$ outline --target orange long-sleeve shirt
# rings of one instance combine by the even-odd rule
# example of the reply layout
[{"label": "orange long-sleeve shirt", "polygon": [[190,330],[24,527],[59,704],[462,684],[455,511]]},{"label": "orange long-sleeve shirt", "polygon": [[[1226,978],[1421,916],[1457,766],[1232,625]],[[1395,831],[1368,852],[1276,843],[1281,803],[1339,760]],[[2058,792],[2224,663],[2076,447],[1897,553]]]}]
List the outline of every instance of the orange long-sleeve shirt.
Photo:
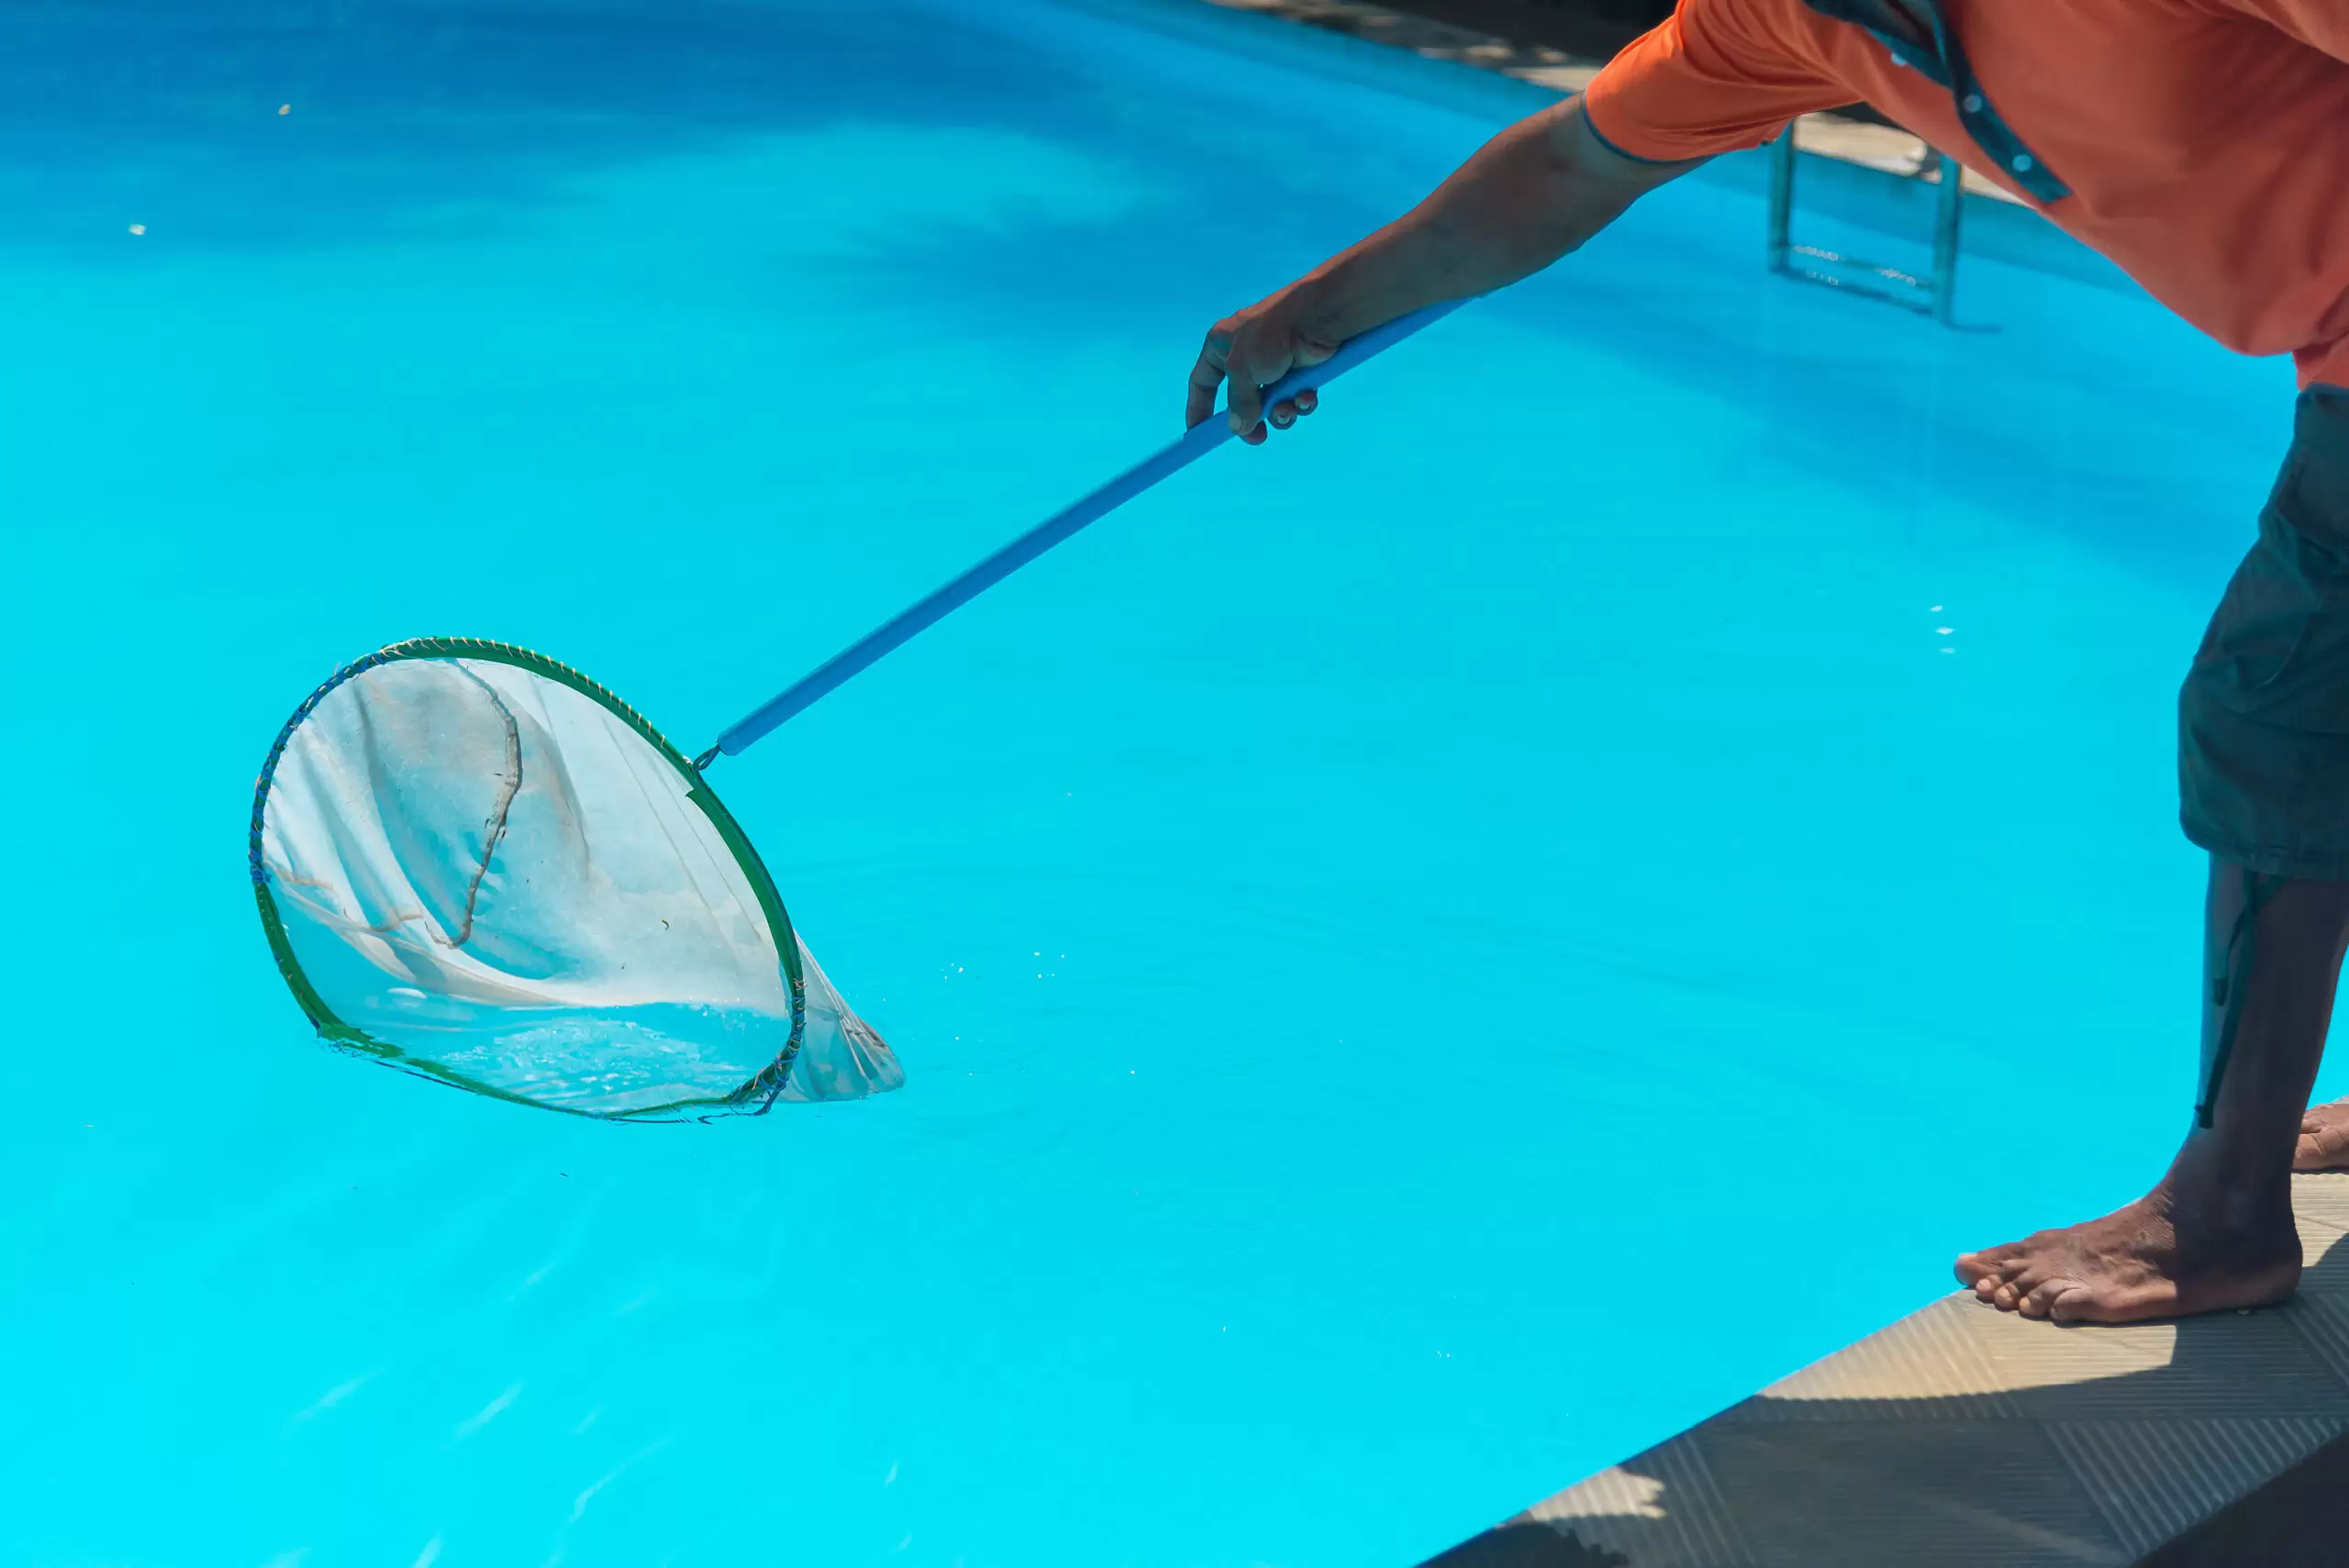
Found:
[{"label": "orange long-sleeve shirt", "polygon": [[2349,385],[2349,0],[1681,0],[1675,16],[1623,50],[1587,88],[1585,111],[1600,138],[1634,157],[1675,161],[1759,145],[1798,115],[1861,100],[2039,207],[2054,222],[2114,261],[2181,316],[2238,352],[2294,353],[2302,383]]}]

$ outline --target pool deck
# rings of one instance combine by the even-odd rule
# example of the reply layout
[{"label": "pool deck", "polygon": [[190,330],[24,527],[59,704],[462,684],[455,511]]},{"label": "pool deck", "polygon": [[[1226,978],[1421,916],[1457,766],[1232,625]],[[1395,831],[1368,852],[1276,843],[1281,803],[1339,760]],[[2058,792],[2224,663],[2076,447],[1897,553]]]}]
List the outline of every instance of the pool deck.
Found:
[{"label": "pool deck", "polygon": [[[2064,1328],[1999,1313],[1955,1292],[1665,1441],[1577,1483],[1432,1560],[1424,1568],[1849,1568],[2143,1564],[2150,1568],[2337,1568],[2349,1562],[2349,1173],[2293,1178],[2307,1269],[2299,1296],[2278,1308],[2124,1328]],[[1447,0],[1426,0],[1426,15],[1351,0],[1208,0],[1503,76],[1553,95],[1580,91],[1598,63],[1443,21]],[[1829,115],[1798,122],[1797,150],[1847,172],[1845,214],[1912,218],[1917,204],[1884,193],[1931,184],[1936,161],[1908,133]],[[1968,248],[2098,283],[2112,279],[2026,206],[1968,174]]]},{"label": "pool deck", "polygon": [[2299,1296],[2278,1308],[2123,1328],[2061,1328],[2001,1313],[1954,1293],[1650,1450],[1572,1485],[1427,1564],[1427,1568],[1921,1568],[1935,1564],[2284,1568],[2349,1563],[2349,1174],[2293,1178],[2308,1270]]}]

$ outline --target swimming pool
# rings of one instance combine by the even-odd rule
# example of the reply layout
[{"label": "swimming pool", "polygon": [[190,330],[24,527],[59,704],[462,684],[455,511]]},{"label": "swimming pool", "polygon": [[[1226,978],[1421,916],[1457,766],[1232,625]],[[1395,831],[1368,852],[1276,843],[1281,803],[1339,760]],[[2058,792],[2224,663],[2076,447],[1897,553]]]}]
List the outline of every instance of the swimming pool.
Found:
[{"label": "swimming pool", "polygon": [[17,976],[5,1228],[10,1564],[1305,1564],[1409,1562],[1924,1301],[1957,1249],[2132,1197],[2165,1157],[2190,1104],[2197,859],[2173,827],[2171,695],[2285,439],[2288,371],[2232,360],[2138,298],[1981,263],[1965,275],[1962,333],[1763,275],[1759,198],[1685,181],[1556,272],[1474,307],[1346,381],[1301,435],[1186,473],[867,674],[718,776],[833,977],[907,1064],[896,1095],[707,1128],[597,1127],[477,1100],[331,1056],[311,1042],[255,931],[241,838],[253,771],[290,706],[346,657],[436,630],[515,639],[593,672],[689,746],[902,602],[1174,432],[1177,384],[1204,326],[1400,209],[1501,122],[1466,89],[1259,19],[1140,5],[235,5],[101,4],[0,17],[6,108],[1,609],[15,718],[0,826]]}]

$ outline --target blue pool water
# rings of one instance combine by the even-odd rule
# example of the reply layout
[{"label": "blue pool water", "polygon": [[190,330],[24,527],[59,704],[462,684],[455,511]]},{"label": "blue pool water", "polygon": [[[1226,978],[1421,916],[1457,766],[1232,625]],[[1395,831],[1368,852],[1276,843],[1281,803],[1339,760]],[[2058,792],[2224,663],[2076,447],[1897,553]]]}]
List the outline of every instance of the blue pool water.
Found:
[{"label": "blue pool water", "polygon": [[1763,275],[1753,195],[1684,181],[1556,272],[1474,307],[1345,382],[1302,434],[1186,473],[921,639],[716,775],[832,976],[907,1064],[900,1094],[708,1128],[600,1126],[517,1110],[335,1057],[316,1046],[268,962],[242,869],[250,779],[285,712],[340,661],[394,639],[444,630],[520,641],[595,673],[690,748],[860,629],[1174,431],[1179,382],[1203,327],[1401,209],[1508,117],[1445,75],[1258,19],[1152,4],[573,0],[464,6],[97,1],[0,16],[0,517],[11,740],[0,795],[13,1065],[0,1219],[7,1565],[1402,1565],[1931,1298],[1954,1251],[2134,1196],[2187,1117],[2199,864],[2173,826],[2171,694],[2282,446],[2288,373],[2226,357],[2140,298],[1983,263],[1965,276],[1965,334]]}]

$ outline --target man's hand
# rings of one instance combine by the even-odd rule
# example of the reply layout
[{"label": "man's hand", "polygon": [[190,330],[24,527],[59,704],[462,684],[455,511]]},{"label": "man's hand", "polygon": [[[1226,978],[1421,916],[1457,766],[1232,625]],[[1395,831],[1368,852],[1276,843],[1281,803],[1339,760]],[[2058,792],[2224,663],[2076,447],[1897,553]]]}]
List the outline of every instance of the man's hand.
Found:
[{"label": "man's hand", "polygon": [[1609,148],[1590,128],[1577,97],[1530,116],[1494,138],[1418,207],[1264,301],[1215,325],[1189,376],[1186,428],[1212,417],[1218,386],[1229,380],[1230,428],[1252,446],[1267,439],[1267,428],[1285,428],[1317,406],[1310,393],[1264,409],[1261,391],[1292,370],[1327,361],[1347,339],[1431,304],[1488,294],[1548,265],[1605,228],[1641,195],[1698,166],[1698,161],[1664,164],[1630,158]]},{"label": "man's hand", "polygon": [[1294,369],[1318,364],[1335,353],[1340,344],[1321,341],[1300,324],[1297,288],[1292,286],[1216,324],[1208,333],[1189,378],[1186,416],[1186,429],[1213,416],[1218,386],[1230,381],[1228,418],[1234,432],[1249,444],[1261,444],[1268,438],[1267,427],[1285,429],[1318,406],[1318,395],[1308,391],[1264,409],[1261,391]]}]

